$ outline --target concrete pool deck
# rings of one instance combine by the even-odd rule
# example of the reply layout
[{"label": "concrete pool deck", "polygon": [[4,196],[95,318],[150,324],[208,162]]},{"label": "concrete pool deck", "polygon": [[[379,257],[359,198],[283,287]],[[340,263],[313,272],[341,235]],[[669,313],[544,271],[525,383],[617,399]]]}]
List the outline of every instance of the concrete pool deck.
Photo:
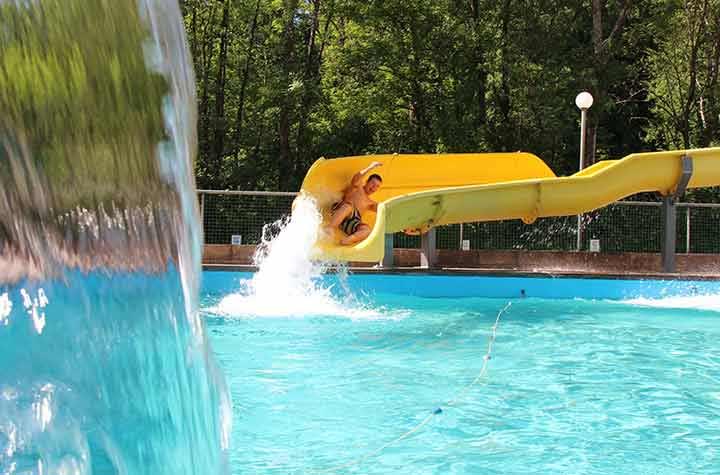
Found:
[{"label": "concrete pool deck", "polygon": [[[538,277],[542,276],[600,278],[635,279],[720,280],[720,254],[676,254],[677,273],[661,273],[661,255],[657,253],[607,253],[510,250],[506,251],[438,249],[438,265],[431,269],[420,267],[420,249],[394,249],[394,266],[388,269],[367,264],[351,263],[349,269],[356,273],[415,273]],[[252,271],[256,270],[251,261],[256,246],[206,245],[203,257],[203,269],[208,270],[223,270]]]}]

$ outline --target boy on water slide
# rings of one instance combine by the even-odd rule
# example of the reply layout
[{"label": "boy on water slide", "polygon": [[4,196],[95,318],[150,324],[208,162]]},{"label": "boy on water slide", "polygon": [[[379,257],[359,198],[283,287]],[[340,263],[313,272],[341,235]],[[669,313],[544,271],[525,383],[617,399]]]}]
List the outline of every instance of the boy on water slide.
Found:
[{"label": "boy on water slide", "polygon": [[381,166],[381,162],[374,162],[354,175],[349,186],[343,192],[343,198],[332,206],[329,229],[339,228],[345,235],[339,242],[343,245],[351,245],[361,241],[370,234],[371,227],[361,221],[361,214],[368,210],[377,211],[377,203],[370,199],[370,195],[376,192],[382,184],[382,177],[377,174],[372,174],[366,179],[367,175],[373,170]]}]

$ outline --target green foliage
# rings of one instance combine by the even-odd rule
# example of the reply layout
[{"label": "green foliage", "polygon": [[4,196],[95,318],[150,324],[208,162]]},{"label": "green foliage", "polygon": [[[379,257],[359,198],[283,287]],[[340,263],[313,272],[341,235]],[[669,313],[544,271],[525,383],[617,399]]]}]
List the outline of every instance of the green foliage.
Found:
[{"label": "green foliage", "polygon": [[668,13],[662,29],[658,31],[661,35],[657,46],[647,57],[648,80],[646,81],[652,106],[653,120],[647,128],[649,140],[679,148],[707,147],[720,143],[720,134],[718,118],[720,111],[720,86],[718,78],[720,63],[720,3],[716,0],[687,0]]}]

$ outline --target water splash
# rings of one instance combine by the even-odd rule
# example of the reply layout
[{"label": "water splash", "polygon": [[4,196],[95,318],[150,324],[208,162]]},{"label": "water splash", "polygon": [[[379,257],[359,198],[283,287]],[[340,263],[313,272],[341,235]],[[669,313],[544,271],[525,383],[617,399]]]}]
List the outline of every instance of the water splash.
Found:
[{"label": "water splash", "polygon": [[8,293],[4,293],[0,295],[0,325],[8,325],[8,318],[12,309],[12,302],[9,298]]},{"label": "water splash", "polygon": [[277,298],[279,288],[291,298],[308,295],[317,289],[317,280],[328,266],[324,263],[311,262],[310,256],[318,236],[322,221],[322,216],[312,198],[307,196],[299,196],[294,203],[292,215],[284,218],[263,228],[262,241],[258,247],[253,260],[258,269],[251,282],[252,294],[261,299]]},{"label": "water splash", "polygon": [[644,307],[658,308],[685,309],[706,310],[720,312],[720,295],[707,294],[705,295],[694,295],[676,296],[660,298],[650,298],[640,297],[622,301],[622,303]]},{"label": "water splash", "polygon": [[[242,282],[240,291],[226,296],[213,308],[207,310],[227,316],[278,316],[298,318],[321,315],[354,318],[378,318],[383,315],[381,310],[371,308],[367,303],[360,302],[351,292],[346,284],[347,268],[333,263],[312,261],[311,254],[321,231],[322,216],[314,200],[308,196],[299,196],[294,202],[292,215],[264,227],[262,240],[253,259],[259,270],[250,279]],[[335,272],[335,279],[324,279],[323,274],[329,270]]]},{"label": "water splash", "polygon": [[0,2],[0,288],[0,474],[128,474],[179,475],[226,473],[231,417],[228,392],[208,346],[197,303],[201,247],[192,168],[196,148],[194,78],[177,0],[36,0],[32,2]]}]

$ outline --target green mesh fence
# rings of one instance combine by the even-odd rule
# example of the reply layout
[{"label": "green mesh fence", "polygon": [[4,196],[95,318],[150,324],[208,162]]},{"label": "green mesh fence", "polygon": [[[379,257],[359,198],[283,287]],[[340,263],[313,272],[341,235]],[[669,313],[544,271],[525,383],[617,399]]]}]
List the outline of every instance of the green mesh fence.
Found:
[{"label": "green mesh fence", "polygon": [[[701,205],[688,208],[690,216],[689,223],[689,232],[690,252],[695,253],[720,253],[720,206]],[[679,217],[683,213],[678,213]],[[684,252],[684,248],[683,250],[678,252]]]},{"label": "green mesh fence", "polygon": [[605,252],[659,252],[663,235],[663,224],[662,209],[660,203],[644,204],[624,203],[622,204],[614,204],[593,212],[583,215],[583,228],[581,250],[587,250],[591,239],[599,239],[600,251]]},{"label": "green mesh fence", "polygon": [[205,244],[231,244],[232,236],[241,236],[241,244],[256,244],[260,242],[264,225],[272,223],[289,215],[295,195],[291,193],[270,193],[256,194],[220,192],[201,193],[199,197],[203,222]]},{"label": "green mesh fence", "polygon": [[[578,248],[578,216],[540,218],[528,226],[519,220],[467,223],[437,227],[437,249],[524,250],[555,250],[572,251]],[[198,195],[202,211],[206,244],[230,244],[233,235],[241,235],[243,244],[256,244],[260,241],[263,226],[274,222],[290,214],[294,193],[200,191]],[[581,250],[590,250],[591,240],[596,240],[601,252],[660,252],[663,235],[663,223],[662,208],[660,202],[618,202],[582,216]],[[720,204],[678,203],[677,208],[677,253],[720,253]],[[421,236],[395,233],[394,248],[420,248]]]}]

